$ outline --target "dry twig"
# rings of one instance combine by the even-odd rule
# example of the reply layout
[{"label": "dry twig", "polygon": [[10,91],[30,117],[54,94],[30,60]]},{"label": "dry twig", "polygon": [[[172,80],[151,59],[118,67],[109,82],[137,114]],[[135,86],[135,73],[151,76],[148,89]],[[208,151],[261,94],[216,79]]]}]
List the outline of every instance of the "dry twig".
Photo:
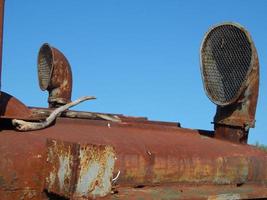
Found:
[{"label": "dry twig", "polygon": [[95,97],[91,96],[84,96],[86,97],[82,97],[74,101],[60,107],[54,110],[45,120],[46,121],[38,122],[28,122],[23,120],[13,119],[12,122],[16,129],[20,131],[29,131],[43,129],[49,126],[61,113],[70,108],[84,101],[89,100],[96,99]]}]

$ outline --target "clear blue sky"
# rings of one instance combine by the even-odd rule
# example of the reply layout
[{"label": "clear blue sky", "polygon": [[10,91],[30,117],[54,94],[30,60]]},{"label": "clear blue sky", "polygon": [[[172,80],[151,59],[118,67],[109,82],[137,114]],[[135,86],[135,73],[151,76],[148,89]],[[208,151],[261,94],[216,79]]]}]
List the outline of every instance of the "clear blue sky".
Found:
[{"label": "clear blue sky", "polygon": [[38,85],[36,60],[39,48],[45,41],[61,50],[65,54],[72,66],[74,84],[72,100],[85,95],[94,95],[99,99],[95,101],[87,102],[75,108],[79,110],[118,113],[134,116],[146,116],[153,120],[172,121],[178,121],[185,127],[211,130],[214,127],[210,123],[213,119],[216,107],[206,96],[203,89],[199,65],[199,49],[204,34],[211,25],[226,21],[238,22],[247,28],[251,34],[259,53],[261,78],[260,83],[260,93],[256,118],[256,128],[250,131],[249,143],[254,143],[258,141],[263,144],[267,144],[267,61],[267,0],[225,0],[221,1],[207,0],[186,0],[182,1],[174,0],[97,0],[93,1],[89,0],[49,0],[43,1],[29,0],[25,1],[13,0],[6,0],[5,18],[2,90],[14,95],[27,105],[43,107],[47,107],[47,93],[40,90]]}]

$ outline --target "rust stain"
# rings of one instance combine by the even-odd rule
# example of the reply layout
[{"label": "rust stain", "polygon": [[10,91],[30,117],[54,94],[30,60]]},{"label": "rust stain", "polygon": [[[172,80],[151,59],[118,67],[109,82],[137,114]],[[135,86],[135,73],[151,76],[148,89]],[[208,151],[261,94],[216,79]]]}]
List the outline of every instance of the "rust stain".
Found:
[{"label": "rust stain", "polygon": [[47,163],[48,161],[46,172],[46,189],[49,191],[69,198],[72,197],[76,199],[87,199],[90,197],[94,198],[98,197],[102,197],[110,193],[115,161],[115,152],[113,147],[104,145],[83,145],[76,143],[72,143],[54,140],[48,140],[48,148]]},{"label": "rust stain", "polygon": [[16,98],[6,93],[1,91],[0,106],[0,118],[7,118],[26,119],[31,119],[32,115],[32,113],[30,109]]},{"label": "rust stain", "polygon": [[109,146],[104,146],[99,148],[98,146],[81,146],[79,158],[80,158],[80,168],[79,168],[77,184],[74,195],[76,197],[83,197],[81,196],[90,197],[102,197],[110,193],[111,189],[111,182],[113,174],[115,161],[115,153],[113,148]]},{"label": "rust stain", "polygon": [[[219,186],[223,187],[233,185],[261,184],[264,189],[267,184],[267,158],[266,153],[250,146],[231,143],[210,138],[203,139],[198,131],[169,126],[154,126],[137,124],[112,123],[112,128],[108,128],[105,121],[59,118],[55,126],[38,132],[31,132],[22,135],[12,130],[6,130],[1,133],[0,148],[0,182],[2,191],[0,195],[4,195],[8,191],[15,191],[12,199],[18,199],[17,196],[22,195],[26,187],[36,192],[37,198],[46,190],[51,193],[70,198],[82,199],[109,196],[113,187],[122,194],[125,187],[140,187],[149,188],[158,185],[173,184],[179,186],[191,185],[194,189],[195,185],[211,185],[211,190]],[[158,192],[168,196],[188,194],[190,193],[175,193],[177,187],[174,192]],[[144,193],[137,193],[141,197],[148,193],[156,194],[158,190],[148,190]],[[114,186],[111,182],[111,178],[116,176],[120,170],[120,174]],[[227,192],[213,193],[210,189],[208,195],[228,194]],[[253,196],[263,196],[258,189]],[[245,190],[244,194],[252,192]]]},{"label": "rust stain", "polygon": [[65,142],[53,140],[48,140],[48,146],[47,163],[48,169],[47,167],[46,186],[49,192],[50,191],[56,191],[61,195],[65,196],[69,196],[71,192],[72,183],[74,167],[75,167],[74,162],[74,158],[75,154],[76,144]]},{"label": "rust stain", "polygon": [[160,200],[164,199],[173,200],[190,200],[194,199],[203,200],[223,200],[246,199],[258,199],[265,197],[267,192],[266,186],[258,185],[244,185],[239,187],[232,185],[201,185],[193,184],[195,185],[177,184],[162,184],[158,185],[151,186],[145,186],[137,188],[125,187],[117,187],[116,192],[112,194],[105,197],[104,200],[116,199],[139,200],[137,199],[156,200]]},{"label": "rust stain", "polygon": [[39,85],[42,90],[48,90],[49,94],[48,103],[51,108],[60,106],[70,102],[71,101],[72,85],[72,73],[70,65],[68,61],[62,52],[46,43],[42,45],[39,51],[38,58],[38,69]]},{"label": "rust stain", "polygon": [[249,129],[255,126],[255,115],[257,103],[259,87],[259,62],[256,48],[248,31],[238,23],[227,22],[213,26],[205,35],[201,47],[201,71],[204,88],[207,95],[211,101],[217,105],[216,116],[215,114],[214,121],[215,137],[237,143],[247,143]]},{"label": "rust stain", "polygon": [[[50,113],[49,109],[30,109],[13,97],[2,92],[0,101],[1,107],[0,113],[2,120],[0,146],[0,198],[6,200],[14,199],[25,200],[55,199],[85,200],[90,199],[150,199],[157,200],[166,199],[170,200],[179,199],[207,199],[212,200],[252,198],[267,198],[267,153],[246,145],[234,144],[213,138],[214,132],[196,130],[181,128],[179,123],[158,122],[150,121],[145,118],[137,118],[118,115],[120,121],[106,121],[100,120],[101,113],[97,113],[66,111],[57,120],[54,125],[46,129],[28,133],[23,135],[14,131],[10,125],[10,119],[15,118],[38,119]],[[218,107],[215,119],[215,137],[217,138],[246,143],[248,128],[253,127],[257,101],[258,89],[258,60],[255,48],[252,44],[253,57],[252,70],[248,79],[249,85],[244,85],[246,90],[239,99],[238,103],[223,110]],[[70,65],[64,55],[56,49],[45,43],[39,53],[38,62],[40,83],[41,89],[49,91],[49,106],[52,108],[69,102],[71,98],[72,81]],[[3,7],[4,1],[0,0],[0,23],[3,23]],[[1,63],[2,37],[2,28],[0,34],[0,61]],[[110,120],[111,116],[101,117]],[[210,135],[204,139],[203,135]],[[236,106],[241,109],[236,111]]]}]

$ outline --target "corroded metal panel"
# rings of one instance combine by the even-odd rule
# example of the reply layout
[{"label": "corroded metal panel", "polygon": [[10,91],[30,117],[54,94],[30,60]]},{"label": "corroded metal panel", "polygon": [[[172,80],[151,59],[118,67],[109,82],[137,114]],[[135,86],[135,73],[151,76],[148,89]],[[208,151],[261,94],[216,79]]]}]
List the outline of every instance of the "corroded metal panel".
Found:
[{"label": "corroded metal panel", "polygon": [[43,153],[42,142],[42,138],[31,135],[13,134],[8,133],[4,131],[5,133],[1,132],[0,149],[0,200],[37,200],[41,199],[43,187],[43,161],[46,159]]},{"label": "corroded metal panel", "polygon": [[1,92],[0,105],[0,118],[7,118],[26,119],[31,119],[32,115],[32,114],[29,108],[21,102],[16,98],[4,92]]},{"label": "corroded metal panel", "polygon": [[[153,195],[158,196],[158,199],[174,199],[178,196],[182,199],[193,199],[190,191],[195,193],[194,197],[201,196],[204,191],[206,197],[224,194],[242,194],[241,197],[266,197],[267,185],[267,153],[248,145],[235,144],[201,135],[197,130],[186,129],[168,125],[125,122],[118,123],[98,120],[58,118],[55,125],[43,130],[26,132],[22,134],[11,129],[2,131],[0,143],[0,192],[1,200],[19,199],[28,200],[48,199],[42,197],[44,191],[46,196],[57,195],[56,197],[64,197],[71,200],[107,198],[130,199],[152,199]],[[117,181],[111,181],[112,177]],[[209,188],[203,188],[206,184]],[[179,193],[180,189],[184,192]]]},{"label": "corroded metal panel", "polygon": [[112,179],[115,161],[115,152],[113,147],[106,145],[94,145],[73,143],[55,140],[48,140],[47,145],[47,162],[45,182],[45,186],[48,191],[70,198],[77,199],[84,199],[100,197],[107,195],[111,190],[111,181]]},{"label": "corroded metal panel", "polygon": [[77,150],[80,146],[78,144],[65,142],[54,140],[48,140],[47,145],[47,161],[46,172],[47,170],[45,181],[45,186],[48,191],[54,192],[60,195],[68,197],[71,195],[73,189],[72,189],[75,179],[75,171],[77,170],[75,165]]},{"label": "corroded metal panel", "polygon": [[111,192],[111,182],[112,180],[115,161],[115,154],[114,149],[110,146],[85,145],[81,145],[79,151],[79,159],[80,161],[77,175],[77,183],[74,194],[74,198],[87,197],[102,197],[106,195]]},{"label": "corroded metal panel", "polygon": [[228,200],[251,199],[262,199],[267,196],[267,187],[260,185],[245,185],[238,187],[234,185],[223,185],[219,186],[213,185],[190,185],[182,184],[184,185],[170,184],[162,184],[151,187],[146,186],[133,188],[127,187],[119,187],[115,188],[113,193],[105,198],[105,200],[123,199],[132,200],[141,200],[139,199],[148,200],[163,200],[161,199],[170,200]]}]

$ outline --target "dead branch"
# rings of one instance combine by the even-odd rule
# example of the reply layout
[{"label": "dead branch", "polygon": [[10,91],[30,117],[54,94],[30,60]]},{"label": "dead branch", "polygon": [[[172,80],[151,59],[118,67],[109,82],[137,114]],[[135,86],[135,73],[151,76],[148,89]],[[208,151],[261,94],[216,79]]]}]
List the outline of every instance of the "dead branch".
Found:
[{"label": "dead branch", "polygon": [[16,129],[20,131],[31,131],[36,130],[43,129],[49,126],[62,112],[84,101],[95,99],[96,99],[95,97],[91,96],[84,96],[86,97],[82,97],[74,101],[60,107],[54,110],[44,121],[40,122],[28,122],[23,120],[13,119],[12,122]]}]

